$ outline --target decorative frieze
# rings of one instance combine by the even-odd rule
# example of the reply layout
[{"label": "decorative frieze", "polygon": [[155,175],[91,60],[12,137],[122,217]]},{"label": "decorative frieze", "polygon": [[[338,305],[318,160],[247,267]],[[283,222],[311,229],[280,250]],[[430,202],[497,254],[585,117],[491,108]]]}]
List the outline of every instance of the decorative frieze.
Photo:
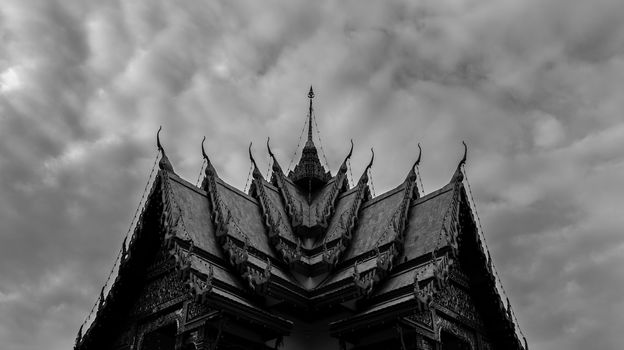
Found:
[{"label": "decorative frieze", "polygon": [[161,305],[178,298],[186,295],[186,289],[180,275],[176,272],[170,272],[150,281],[143,287],[138,300],[134,308],[134,314],[152,313],[157,311]]},{"label": "decorative frieze", "polygon": [[446,287],[441,289],[436,295],[435,300],[438,304],[460,315],[469,321],[479,325],[483,324],[475,305],[474,301],[467,291],[451,283],[449,283]]},{"label": "decorative frieze", "polygon": [[475,350],[478,349],[476,342],[474,334],[459,324],[453,321],[447,319],[438,315],[436,318],[436,328],[438,331],[438,336],[440,336],[442,331],[446,331],[464,341],[470,344],[471,348]]},{"label": "decorative frieze", "polygon": [[431,310],[423,310],[421,311],[416,311],[411,315],[405,318],[426,326],[429,328],[433,328],[433,318]]},{"label": "decorative frieze", "polygon": [[186,318],[187,322],[204,315],[211,311],[215,310],[206,303],[198,302],[190,302],[187,307],[187,313]]}]

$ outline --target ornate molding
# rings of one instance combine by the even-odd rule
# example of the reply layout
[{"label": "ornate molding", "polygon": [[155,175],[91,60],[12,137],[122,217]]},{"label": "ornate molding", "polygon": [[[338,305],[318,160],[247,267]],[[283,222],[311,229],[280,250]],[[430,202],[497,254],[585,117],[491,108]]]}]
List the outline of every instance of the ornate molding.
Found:
[{"label": "ornate molding", "polygon": [[471,347],[471,349],[478,349],[475,337],[475,335],[464,327],[457,323],[446,319],[446,318],[436,315],[435,325],[436,325],[438,339],[441,341],[441,332],[446,331],[451,334],[468,343]]},{"label": "ornate molding", "polygon": [[[416,177],[413,167],[405,181],[405,186],[403,198],[400,205],[395,211],[392,216],[389,223],[384,232],[380,237],[377,243],[376,250],[376,265],[372,273],[371,282],[376,283],[387,276],[402,253],[404,246],[404,233],[407,223],[409,209],[412,199],[417,196]],[[394,234],[389,246],[382,252],[378,242],[383,242],[390,233],[390,229]],[[368,295],[372,290],[372,285],[366,290]]]},{"label": "ornate molding", "polygon": [[449,272],[450,266],[454,263],[453,260],[446,255],[438,259],[435,256],[431,263],[433,266],[432,273],[433,271],[433,277],[430,281],[425,279],[421,284],[420,276],[423,271],[418,271],[414,273],[413,288],[413,293],[417,303],[417,310],[427,310],[431,308],[432,303],[439,292],[448,285]]},{"label": "ornate molding", "polygon": [[420,311],[416,311],[411,315],[406,317],[407,319],[418,323],[427,327],[431,329],[433,328],[433,316],[431,310],[422,310]]},{"label": "ornate molding", "polygon": [[375,273],[374,269],[372,269],[362,273],[358,272],[357,263],[355,263],[354,266],[352,276],[354,284],[357,290],[357,294],[361,296],[362,295],[366,296],[371,293],[375,282],[377,282],[377,277]]},{"label": "ornate molding", "polygon": [[267,257],[267,262],[265,267],[262,271],[251,266],[247,266],[247,270],[243,276],[248,282],[250,288],[261,294],[266,294],[268,287],[268,283],[270,280],[271,275],[272,265],[269,259]]},{"label": "ornate molding", "polygon": [[481,318],[476,308],[474,301],[468,292],[450,282],[446,287],[440,290],[440,292],[435,295],[435,302],[440,305],[454,312],[474,324],[481,326],[483,325]]},{"label": "ornate molding", "polygon": [[206,303],[193,301],[188,303],[187,307],[186,320],[187,322],[193,320],[210,312],[215,310],[210,306]]},{"label": "ornate molding", "polygon": [[280,165],[276,158],[272,152],[269,143],[269,139],[267,139],[267,146],[270,157],[273,159],[272,169],[273,173],[273,178],[285,202],[286,206],[286,211],[290,218],[291,224],[293,226],[298,226],[303,222],[302,213],[294,204],[294,200],[290,192],[286,183],[286,178]]},{"label": "ornate molding", "polygon": [[149,313],[154,313],[161,309],[163,305],[171,301],[187,295],[187,288],[185,280],[180,274],[174,272],[170,272],[147,283],[143,288],[133,310],[133,314],[137,315],[141,315]]},{"label": "ornate molding", "polygon": [[368,185],[367,187],[368,178],[365,173],[360,179],[355,187],[357,188],[354,200],[349,209],[341,214],[336,230],[340,230],[339,242],[331,248],[327,248],[327,242],[324,242],[323,260],[331,266],[335,266],[339,261],[342,254],[349,246],[351,242],[353,234],[352,234],[356,224],[361,206],[368,194]]}]

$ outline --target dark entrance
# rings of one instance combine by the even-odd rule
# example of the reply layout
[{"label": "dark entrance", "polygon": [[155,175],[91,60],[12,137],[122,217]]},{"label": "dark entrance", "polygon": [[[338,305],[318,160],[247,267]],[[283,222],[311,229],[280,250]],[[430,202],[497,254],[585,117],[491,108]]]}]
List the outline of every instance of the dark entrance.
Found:
[{"label": "dark entrance", "polygon": [[143,341],[141,348],[143,350],[174,350],[175,346],[175,338],[177,330],[175,323],[165,326],[146,334]]}]

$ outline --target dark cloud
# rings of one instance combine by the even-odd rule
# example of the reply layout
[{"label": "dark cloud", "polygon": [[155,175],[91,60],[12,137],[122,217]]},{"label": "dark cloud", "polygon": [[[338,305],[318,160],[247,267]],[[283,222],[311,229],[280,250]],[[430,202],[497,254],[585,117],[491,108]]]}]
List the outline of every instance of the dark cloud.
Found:
[{"label": "dark cloud", "polygon": [[353,176],[359,176],[374,146],[377,155],[372,177],[378,194],[401,182],[420,142],[425,150],[421,170],[427,193],[447,183],[461,153],[461,139],[470,145],[468,172],[493,257],[532,349],[619,349],[624,310],[624,288],[621,201],[624,191],[619,184],[624,173],[624,125],[622,121],[624,77],[624,5],[618,0],[489,1],[389,1],[365,5],[358,1],[335,2],[179,1],[82,1],[6,0],[0,4],[0,211],[0,338],[5,349],[70,348],[79,326],[97,296],[134,213],[155,155],[154,134],[159,125],[164,125],[163,142],[178,173],[194,183],[201,163],[198,143],[205,134],[207,149],[221,177],[242,189],[250,166],[245,149],[251,140],[260,166],[266,170],[265,136],[271,136],[274,151],[285,168],[293,158],[305,118],[307,86],[312,82],[317,93],[316,110],[324,153],[331,168],[336,169],[354,138]]}]

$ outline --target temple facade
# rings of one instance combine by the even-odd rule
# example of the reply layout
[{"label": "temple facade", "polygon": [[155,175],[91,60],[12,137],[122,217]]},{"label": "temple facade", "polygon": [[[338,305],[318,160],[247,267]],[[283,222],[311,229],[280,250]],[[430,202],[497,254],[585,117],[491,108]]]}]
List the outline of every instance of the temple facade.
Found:
[{"label": "temple facade", "polygon": [[369,188],[369,170],[373,163],[374,153],[360,177],[350,187],[347,173],[353,145],[334,174],[321,164],[312,136],[313,92],[311,87],[309,94],[308,136],[299,162],[286,174],[267,142],[267,150],[272,160],[272,175],[266,179],[255,164],[250,144],[249,153],[253,166],[252,181],[248,193],[232,187],[220,178],[202,145],[202,153],[206,164],[204,180],[199,187],[179,177],[158,140],[161,157],[158,171],[133,234],[123,243],[118,274],[108,293],[101,292],[94,319],[86,330],[80,329],[74,349],[83,350],[104,349],[169,350],[192,349],[397,349],[475,350],[506,349],[528,350],[526,343],[518,334],[509,301],[504,302],[498,291],[490,257],[482,241],[465,185],[463,170],[465,152],[446,186],[421,196],[416,170],[421,157],[415,154],[414,163],[397,170],[405,173],[404,181],[395,188],[373,197]]}]

